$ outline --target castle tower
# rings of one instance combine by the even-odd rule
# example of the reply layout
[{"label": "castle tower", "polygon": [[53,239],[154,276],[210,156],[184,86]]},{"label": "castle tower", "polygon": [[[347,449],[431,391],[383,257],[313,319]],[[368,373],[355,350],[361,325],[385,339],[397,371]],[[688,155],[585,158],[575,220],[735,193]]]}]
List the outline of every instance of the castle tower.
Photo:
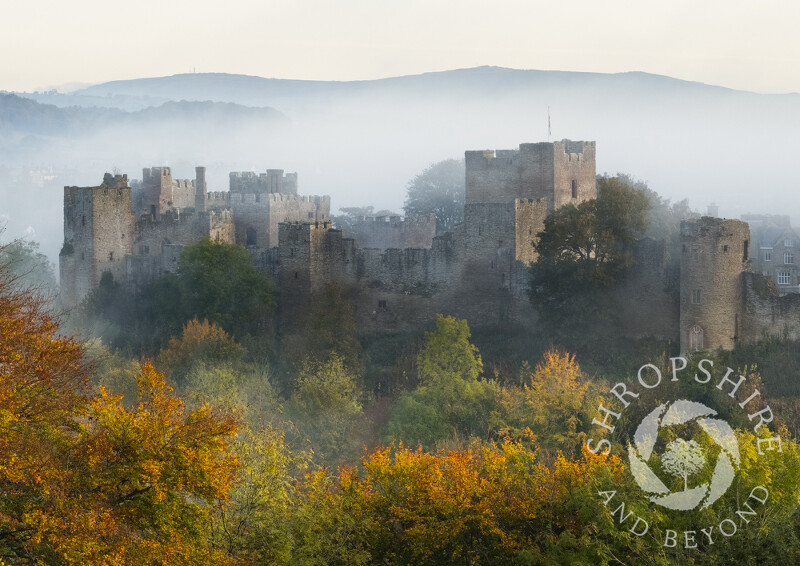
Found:
[{"label": "castle tower", "polygon": [[731,349],[740,340],[743,311],[742,302],[742,273],[750,269],[749,245],[750,241],[749,227],[744,221],[703,217],[699,220],[681,222],[682,254],[681,259],[680,294],[680,352],[689,352],[698,350]]},{"label": "castle tower", "polygon": [[465,151],[466,177],[466,204],[489,203],[512,203],[516,199],[547,199],[548,213],[568,203],[576,204],[596,197],[596,175],[595,142],[564,140],[557,142],[526,143],[520,145],[518,150]]},{"label": "castle tower", "polygon": [[82,299],[98,286],[103,273],[109,271],[118,282],[125,278],[125,256],[132,253],[134,237],[134,215],[132,209],[132,196],[126,175],[113,175],[106,173],[102,185],[95,187],[64,187],[64,244],[59,256],[59,264],[62,302],[67,309],[78,305]]},{"label": "castle tower", "polygon": [[195,168],[196,172],[195,193],[195,203],[194,208],[197,213],[206,213],[207,192],[206,173],[206,168],[199,166]]},{"label": "castle tower", "polygon": [[143,169],[142,185],[143,187],[143,208],[146,214],[150,214],[154,218],[158,218],[163,210],[165,203],[171,201],[172,177],[170,167],[152,167]]}]

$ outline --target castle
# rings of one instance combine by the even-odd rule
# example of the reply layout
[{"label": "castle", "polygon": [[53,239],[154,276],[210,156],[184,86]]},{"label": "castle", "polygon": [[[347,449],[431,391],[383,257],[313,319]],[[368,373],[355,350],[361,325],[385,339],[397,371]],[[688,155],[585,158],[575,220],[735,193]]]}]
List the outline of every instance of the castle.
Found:
[{"label": "castle", "polygon": [[[208,192],[204,167],[197,167],[195,180],[174,180],[168,167],[144,168],[142,180],[129,183],[126,176],[106,174],[101,186],[64,188],[64,244],[60,256],[62,300],[67,307],[75,306],[97,286],[104,271],[134,290],[175,269],[183,247],[204,238],[246,245],[257,267],[271,273],[279,295],[279,326],[289,330],[310,302],[313,294],[332,282],[340,285],[355,308],[360,325],[366,332],[393,332],[420,328],[438,311],[468,319],[471,325],[520,324],[536,328],[536,316],[527,299],[528,269],[536,259],[534,241],[548,213],[568,203],[576,204],[596,197],[595,142],[563,140],[551,143],[527,143],[514,150],[467,151],[464,221],[451,232],[435,237],[435,218],[365,218],[349,235],[331,225],[329,196],[298,196],[298,175],[270,169],[264,174],[231,172],[228,192]],[[682,224],[680,270],[674,274],[664,242],[639,241],[635,265],[614,292],[620,294],[625,336],[679,337],[682,351],[733,347],[738,341],[751,342],[771,333],[800,338],[800,295],[780,297],[766,277],[750,272],[749,229],[745,222],[705,217]]]}]

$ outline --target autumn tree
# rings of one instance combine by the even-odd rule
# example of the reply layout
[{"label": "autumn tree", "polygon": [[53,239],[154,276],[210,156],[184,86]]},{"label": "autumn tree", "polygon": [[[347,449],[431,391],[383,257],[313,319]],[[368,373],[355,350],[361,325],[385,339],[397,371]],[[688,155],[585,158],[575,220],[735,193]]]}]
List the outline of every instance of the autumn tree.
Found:
[{"label": "autumn tree", "polygon": [[165,348],[161,350],[157,360],[160,367],[164,369],[177,384],[182,385],[186,382],[186,376],[195,368],[201,365],[206,366],[229,366],[240,361],[244,354],[243,348],[226,332],[219,327],[205,319],[201,321],[195,318],[184,325],[181,337],[172,337]]},{"label": "autumn tree", "polygon": [[436,234],[439,235],[453,230],[456,224],[463,221],[465,198],[465,166],[463,160],[449,159],[431,165],[408,182],[407,189],[407,196],[404,206],[405,215],[436,214]]},{"label": "autumn tree", "polygon": [[138,404],[131,410],[102,388],[94,395],[87,377],[91,374],[81,343],[58,334],[58,327],[35,294],[15,289],[9,282],[9,272],[0,267],[0,418],[3,428],[0,445],[0,556],[14,563],[84,565],[164,564],[221,564],[226,558],[208,546],[206,535],[212,499],[226,499],[237,458],[226,450],[237,424],[206,405],[190,411],[166,387],[163,376],[146,363],[138,376]]}]

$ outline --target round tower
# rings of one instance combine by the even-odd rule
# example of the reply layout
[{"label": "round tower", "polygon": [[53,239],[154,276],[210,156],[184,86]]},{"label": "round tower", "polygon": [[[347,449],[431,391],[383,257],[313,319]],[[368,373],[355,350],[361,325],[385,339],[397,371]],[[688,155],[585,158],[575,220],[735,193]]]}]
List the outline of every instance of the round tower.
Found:
[{"label": "round tower", "polygon": [[682,250],[680,280],[680,344],[682,352],[733,348],[739,339],[742,320],[742,273],[749,270],[749,226],[743,221],[704,217],[698,220],[681,222]]},{"label": "round tower", "polygon": [[196,169],[195,198],[195,209],[196,213],[202,213],[206,212],[207,198],[206,168],[197,166]]}]

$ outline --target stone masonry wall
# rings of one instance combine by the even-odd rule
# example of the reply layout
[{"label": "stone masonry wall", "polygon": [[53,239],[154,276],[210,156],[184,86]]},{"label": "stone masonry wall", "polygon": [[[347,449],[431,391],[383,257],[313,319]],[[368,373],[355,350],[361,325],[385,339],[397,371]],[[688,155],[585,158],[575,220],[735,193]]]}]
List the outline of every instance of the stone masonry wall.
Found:
[{"label": "stone masonry wall", "polygon": [[[741,273],[750,269],[749,250],[749,226],[742,221],[704,217],[695,221],[684,221],[681,225],[681,239],[682,243],[680,297],[680,346],[683,353],[699,347],[702,339],[702,348],[711,350],[721,347],[730,350],[740,338],[742,319],[742,302]],[[697,343],[693,343],[692,335],[696,337]]]},{"label": "stone masonry wall", "polygon": [[741,277],[743,292],[744,322],[741,338],[743,342],[750,343],[758,341],[768,337],[776,337],[782,339],[800,340],[800,295],[794,293],[780,296],[778,287],[766,276],[754,273],[743,273]]},{"label": "stone masonry wall", "polygon": [[246,246],[273,247],[278,246],[279,224],[283,222],[326,222],[330,220],[330,197],[286,195],[277,193],[249,194],[231,193],[229,198],[235,221],[236,241]]},{"label": "stone masonry wall", "polygon": [[466,175],[466,203],[506,203],[518,198],[527,199],[547,198],[549,212],[569,202],[577,203],[596,197],[595,179],[596,171],[594,142],[562,140],[554,143],[536,143],[520,144],[518,150],[465,151]]},{"label": "stone masonry wall", "polygon": [[297,173],[288,173],[284,175],[284,171],[280,169],[268,169],[266,173],[258,174],[251,172],[231,172],[229,176],[229,189],[231,193],[250,194],[254,194],[275,193],[287,195],[298,195],[298,178]]},{"label": "stone masonry wall", "polygon": [[425,248],[430,249],[433,239],[436,234],[436,220],[434,214],[425,215],[402,218],[398,216],[363,217],[348,230],[348,236],[355,238],[360,248],[377,248],[381,249],[398,248]]}]

